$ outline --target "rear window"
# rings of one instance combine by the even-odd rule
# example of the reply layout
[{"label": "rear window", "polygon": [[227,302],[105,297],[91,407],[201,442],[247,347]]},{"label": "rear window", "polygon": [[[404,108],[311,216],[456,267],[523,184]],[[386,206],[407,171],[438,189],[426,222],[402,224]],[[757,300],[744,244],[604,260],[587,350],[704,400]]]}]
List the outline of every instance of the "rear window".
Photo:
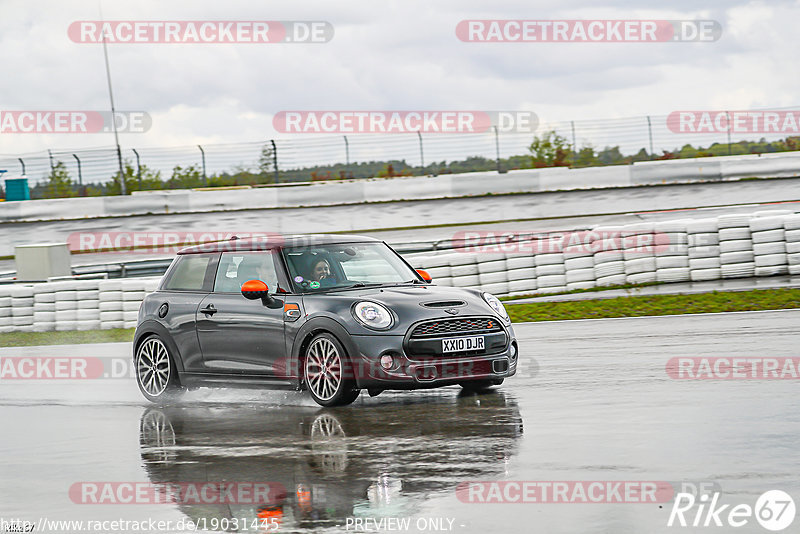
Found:
[{"label": "rear window", "polygon": [[165,290],[183,290],[198,291],[203,290],[207,270],[213,256],[209,254],[187,254],[179,256],[176,260],[177,262],[164,286]]}]

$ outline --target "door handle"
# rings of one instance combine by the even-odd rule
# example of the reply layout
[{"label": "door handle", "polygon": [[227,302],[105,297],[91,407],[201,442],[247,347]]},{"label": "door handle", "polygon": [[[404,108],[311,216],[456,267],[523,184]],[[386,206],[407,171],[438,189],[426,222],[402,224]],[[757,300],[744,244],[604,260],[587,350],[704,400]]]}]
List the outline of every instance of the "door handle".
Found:
[{"label": "door handle", "polygon": [[205,314],[212,315],[217,312],[217,310],[212,303],[206,306],[206,307],[201,309],[200,311]]}]

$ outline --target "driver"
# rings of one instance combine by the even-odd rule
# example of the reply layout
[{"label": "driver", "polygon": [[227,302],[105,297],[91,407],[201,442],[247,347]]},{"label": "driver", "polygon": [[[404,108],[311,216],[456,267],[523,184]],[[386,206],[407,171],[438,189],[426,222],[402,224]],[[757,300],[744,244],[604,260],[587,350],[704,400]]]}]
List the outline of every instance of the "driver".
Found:
[{"label": "driver", "polygon": [[321,259],[313,263],[311,274],[311,280],[321,282],[326,279],[333,280],[330,265],[328,261],[324,259]]}]

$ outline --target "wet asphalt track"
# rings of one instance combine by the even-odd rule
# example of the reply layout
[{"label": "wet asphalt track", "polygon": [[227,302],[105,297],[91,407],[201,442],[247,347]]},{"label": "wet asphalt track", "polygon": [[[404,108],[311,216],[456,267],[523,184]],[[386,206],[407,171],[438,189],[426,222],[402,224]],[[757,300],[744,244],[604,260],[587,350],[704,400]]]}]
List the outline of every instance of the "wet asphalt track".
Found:
[{"label": "wet asphalt track", "polygon": [[[346,531],[347,517],[412,517],[409,532],[418,532],[415,521],[420,518],[453,519],[451,532],[674,532],[731,530],[665,527],[671,504],[464,504],[454,493],[459,482],[505,480],[546,481],[572,480],[709,481],[721,488],[723,503],[752,503],[767,489],[783,489],[800,502],[798,384],[794,381],[677,381],[664,372],[667,359],[678,356],[798,356],[800,311],[770,312],[525,324],[515,326],[521,345],[521,373],[490,394],[460,397],[458,388],[412,393],[385,393],[375,398],[361,398],[353,407],[331,410],[318,408],[299,392],[201,390],[188,393],[180,404],[160,409],[143,402],[132,379],[60,381],[3,380],[0,384],[1,517],[65,519],[171,519],[254,516],[253,506],[208,506],[165,504],[109,505],[73,504],[67,490],[78,481],[196,482],[201,481],[272,481],[286,487],[281,532]],[[129,344],[114,344],[0,349],[0,358],[29,355],[129,357]],[[766,532],[753,519],[737,532]]]}]

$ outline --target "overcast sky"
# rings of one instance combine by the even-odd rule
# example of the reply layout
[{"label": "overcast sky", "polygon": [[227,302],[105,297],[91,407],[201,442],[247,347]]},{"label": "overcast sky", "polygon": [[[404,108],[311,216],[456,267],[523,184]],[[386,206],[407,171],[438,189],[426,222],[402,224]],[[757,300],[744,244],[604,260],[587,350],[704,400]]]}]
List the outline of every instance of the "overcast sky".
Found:
[{"label": "overcast sky", "polygon": [[[725,109],[784,108],[799,105],[797,91],[800,69],[797,61],[799,1],[675,0],[668,2],[609,1],[602,7],[595,1],[470,0],[206,1],[117,0],[101,2],[105,20],[314,20],[331,22],[336,34],[327,44],[111,44],[109,51],[117,109],[148,111],[154,122],[149,133],[122,135],[122,146],[162,146],[255,141],[277,136],[270,121],[277,111],[299,109],[390,110],[437,109],[534,110],[544,122],[667,114],[680,109]],[[0,110],[106,110],[108,99],[101,45],[73,43],[66,32],[72,21],[99,19],[99,1],[2,0],[0,15]],[[714,43],[464,43],[456,37],[455,28],[460,19],[711,19],[721,22],[722,37]],[[112,145],[109,134],[79,135],[0,134],[0,153],[8,155],[46,149]]]}]

